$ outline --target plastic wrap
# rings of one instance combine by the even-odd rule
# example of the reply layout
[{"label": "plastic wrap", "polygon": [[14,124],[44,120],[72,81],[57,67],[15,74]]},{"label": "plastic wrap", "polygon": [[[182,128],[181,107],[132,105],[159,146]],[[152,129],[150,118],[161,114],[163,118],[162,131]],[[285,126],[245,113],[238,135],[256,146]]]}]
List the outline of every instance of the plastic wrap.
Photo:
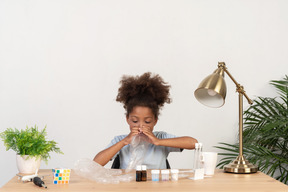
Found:
[{"label": "plastic wrap", "polygon": [[75,162],[74,169],[75,173],[82,177],[95,181],[99,183],[111,183],[116,184],[120,182],[128,182],[132,180],[135,180],[135,175],[133,174],[123,174],[122,170],[116,169],[107,169],[102,166],[94,161],[87,158],[85,158],[79,160]]}]

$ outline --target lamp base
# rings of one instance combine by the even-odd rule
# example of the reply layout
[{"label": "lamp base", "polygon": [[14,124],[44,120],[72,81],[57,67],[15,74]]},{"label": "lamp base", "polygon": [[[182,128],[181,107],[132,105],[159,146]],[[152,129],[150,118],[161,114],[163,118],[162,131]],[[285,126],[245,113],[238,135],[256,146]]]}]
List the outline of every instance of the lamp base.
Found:
[{"label": "lamp base", "polygon": [[225,166],[224,167],[224,171],[230,173],[256,173],[258,171],[258,167],[252,164],[242,156],[239,155],[233,162]]}]

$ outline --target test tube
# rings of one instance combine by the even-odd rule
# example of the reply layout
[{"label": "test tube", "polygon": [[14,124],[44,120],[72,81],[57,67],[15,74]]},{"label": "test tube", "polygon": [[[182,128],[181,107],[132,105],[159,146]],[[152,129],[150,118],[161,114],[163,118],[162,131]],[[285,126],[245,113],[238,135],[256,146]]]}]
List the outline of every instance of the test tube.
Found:
[{"label": "test tube", "polygon": [[198,168],[199,154],[199,143],[195,143],[194,159],[193,168],[194,170]]},{"label": "test tube", "polygon": [[161,170],[161,175],[162,181],[169,181],[169,177],[170,171],[168,170]]},{"label": "test tube", "polygon": [[199,143],[199,162],[198,160],[199,165],[198,166],[200,167],[197,167],[201,169],[204,168],[203,153],[202,155],[203,145],[202,143]]},{"label": "test tube", "polygon": [[160,170],[151,170],[152,180],[153,181],[159,181],[159,178]]}]

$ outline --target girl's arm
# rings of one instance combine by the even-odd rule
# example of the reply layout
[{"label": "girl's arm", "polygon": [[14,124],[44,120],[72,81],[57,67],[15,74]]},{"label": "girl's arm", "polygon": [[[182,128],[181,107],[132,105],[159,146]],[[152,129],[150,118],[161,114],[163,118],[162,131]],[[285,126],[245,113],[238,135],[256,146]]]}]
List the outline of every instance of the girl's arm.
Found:
[{"label": "girl's arm", "polygon": [[122,140],[118,142],[112,146],[104,150],[103,150],[96,155],[93,160],[99,164],[103,166],[104,166],[111,160],[113,156],[117,153],[126,145],[130,144],[134,136],[138,134],[139,131],[137,127],[132,127],[134,128],[131,128],[129,135]]},{"label": "girl's arm", "polygon": [[185,136],[182,137],[173,138],[165,139],[158,139],[158,138],[154,140],[153,144],[155,145],[171,147],[185,149],[195,149],[195,143],[199,142],[195,139],[191,137]]},{"label": "girl's arm", "polygon": [[185,149],[195,149],[195,143],[199,142],[195,139],[191,137],[187,136],[173,138],[165,139],[160,139],[155,136],[149,127],[144,127],[139,131],[141,131],[149,138],[149,142],[155,145],[171,147]]},{"label": "girl's arm", "polygon": [[125,142],[124,139],[114,145],[104,150],[103,150],[96,155],[93,160],[99,164],[103,166],[105,166],[112,158],[115,154],[125,146]]}]

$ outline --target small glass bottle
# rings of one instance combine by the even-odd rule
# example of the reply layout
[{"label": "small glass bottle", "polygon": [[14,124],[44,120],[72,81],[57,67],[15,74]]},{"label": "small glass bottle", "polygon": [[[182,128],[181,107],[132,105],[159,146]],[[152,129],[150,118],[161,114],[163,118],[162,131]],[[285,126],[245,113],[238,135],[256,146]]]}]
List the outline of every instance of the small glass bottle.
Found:
[{"label": "small glass bottle", "polygon": [[195,169],[198,169],[199,153],[199,143],[195,143],[194,158],[193,168],[195,172]]},{"label": "small glass bottle", "polygon": [[161,170],[161,175],[162,181],[169,181],[169,177],[170,171],[168,170]]},{"label": "small glass bottle", "polygon": [[174,181],[178,181],[179,174],[178,176],[179,173],[179,170],[177,169],[171,169],[171,180]]},{"label": "small glass bottle", "polygon": [[151,170],[152,180],[153,181],[159,181],[159,178],[160,170]]},{"label": "small glass bottle", "polygon": [[204,168],[204,163],[203,154],[202,149],[203,151],[203,144],[201,143],[199,143],[199,168],[202,169]]},{"label": "small glass bottle", "polygon": [[147,166],[146,165],[142,165],[141,168],[142,169],[141,174],[142,181],[147,181]]},{"label": "small glass bottle", "polygon": [[141,165],[137,165],[136,168],[136,180],[137,182],[142,181],[142,175],[141,172],[142,174]]}]

